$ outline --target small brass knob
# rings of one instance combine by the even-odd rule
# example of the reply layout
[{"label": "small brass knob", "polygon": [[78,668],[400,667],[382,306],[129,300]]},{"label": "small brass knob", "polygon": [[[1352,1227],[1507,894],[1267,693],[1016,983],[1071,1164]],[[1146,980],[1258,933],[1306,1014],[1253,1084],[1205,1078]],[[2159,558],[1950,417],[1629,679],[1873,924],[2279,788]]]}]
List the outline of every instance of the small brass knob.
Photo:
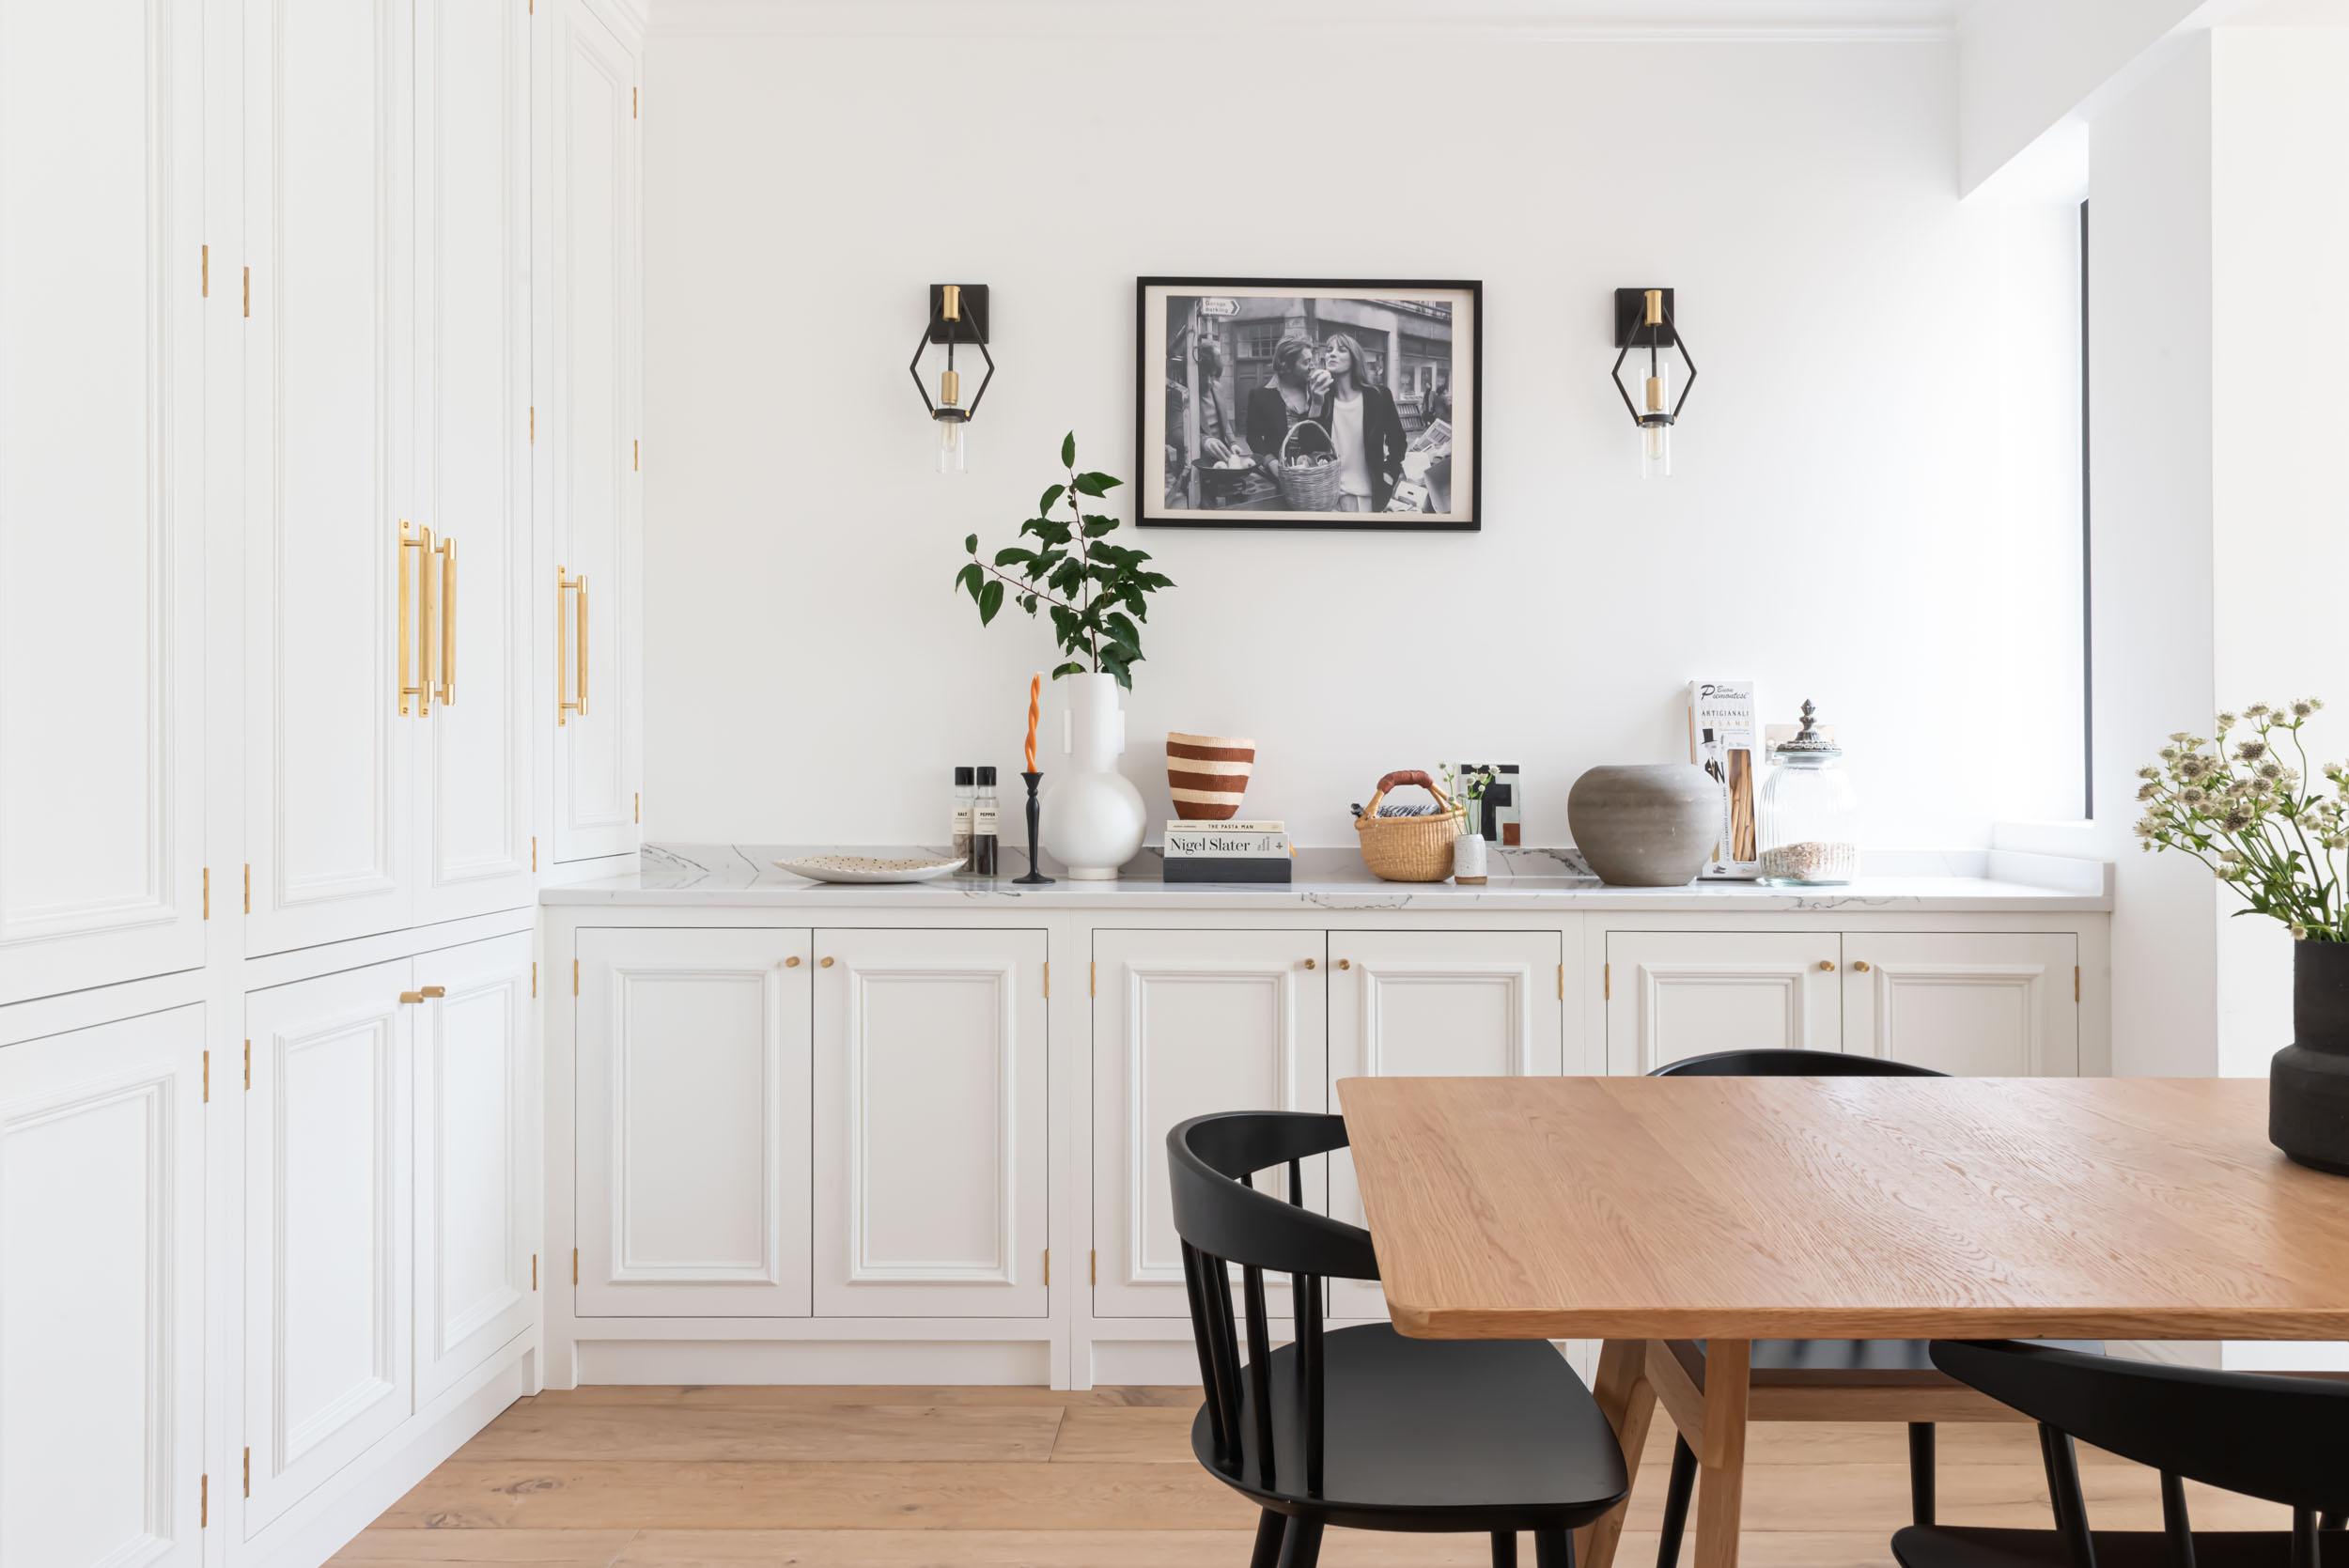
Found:
[{"label": "small brass knob", "polygon": [[1316,969],[1316,960],[1313,958],[1309,957],[1304,960],[1304,967],[1309,970]]},{"label": "small brass knob", "polygon": [[1856,972],[1868,972],[1871,967],[1866,960],[1856,960],[1852,967]]},{"label": "small brass knob", "polygon": [[1837,968],[1833,960],[1822,959],[1817,966],[1820,971],[1832,971]]},{"label": "small brass knob", "polygon": [[826,968],[833,967],[834,959],[831,956],[827,955],[819,959],[819,967]]},{"label": "small brass knob", "polygon": [[1337,966],[1339,970],[1346,970],[1350,969],[1350,960],[1344,958],[1338,960]]},{"label": "small brass knob", "polygon": [[800,965],[801,959],[797,955],[786,956],[785,968],[794,968]]}]

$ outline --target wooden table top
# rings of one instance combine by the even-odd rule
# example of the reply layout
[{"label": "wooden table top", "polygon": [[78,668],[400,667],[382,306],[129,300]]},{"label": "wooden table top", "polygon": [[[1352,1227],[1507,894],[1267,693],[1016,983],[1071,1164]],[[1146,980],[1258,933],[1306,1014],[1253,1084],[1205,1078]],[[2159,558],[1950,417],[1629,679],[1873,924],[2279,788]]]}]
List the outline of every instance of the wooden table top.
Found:
[{"label": "wooden table top", "polygon": [[2266,1082],[2259,1079],[1687,1078],[1348,1079],[1337,1085],[1392,1322],[1415,1337],[1777,1338],[2002,1337],[2349,1339],[2349,1181],[2292,1165],[2265,1141]]}]

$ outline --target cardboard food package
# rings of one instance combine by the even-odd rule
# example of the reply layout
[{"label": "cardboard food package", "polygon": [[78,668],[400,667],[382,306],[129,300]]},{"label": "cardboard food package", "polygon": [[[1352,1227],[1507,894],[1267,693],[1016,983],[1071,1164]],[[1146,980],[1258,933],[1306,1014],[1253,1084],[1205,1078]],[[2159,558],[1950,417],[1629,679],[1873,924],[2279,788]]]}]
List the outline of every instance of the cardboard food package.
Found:
[{"label": "cardboard food package", "polygon": [[1690,761],[1703,768],[1721,790],[1720,838],[1700,877],[1719,879],[1751,879],[1760,874],[1756,809],[1761,784],[1762,758],[1752,682],[1694,680],[1689,683],[1688,706]]}]

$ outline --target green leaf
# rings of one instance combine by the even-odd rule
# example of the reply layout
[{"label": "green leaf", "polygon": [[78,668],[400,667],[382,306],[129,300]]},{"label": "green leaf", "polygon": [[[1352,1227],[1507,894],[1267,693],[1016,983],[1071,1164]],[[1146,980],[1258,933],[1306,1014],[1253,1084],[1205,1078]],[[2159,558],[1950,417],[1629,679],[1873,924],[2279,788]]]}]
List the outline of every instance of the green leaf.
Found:
[{"label": "green leaf", "polygon": [[1121,643],[1139,648],[1140,641],[1139,629],[1131,618],[1120,613],[1111,612],[1104,616],[1104,626],[1113,633]]},{"label": "green leaf", "polygon": [[1049,515],[1067,489],[1064,484],[1056,483],[1048,488],[1042,494],[1037,510],[1039,516]]},{"label": "green leaf", "polygon": [[1065,597],[1073,597],[1081,588],[1084,576],[1083,568],[1076,560],[1068,560],[1061,563],[1051,573],[1048,585]]},{"label": "green leaf", "polygon": [[1036,596],[1033,594],[1023,595],[1019,601],[1020,605],[1024,612],[1032,616],[1036,613],[1038,602]]},{"label": "green leaf", "polygon": [[1066,675],[1077,675],[1088,673],[1085,665],[1081,662],[1072,660],[1054,668],[1050,673],[1051,678],[1056,680]]},{"label": "green leaf", "polygon": [[975,556],[978,550],[978,536],[974,533],[966,537],[966,552]]},{"label": "green leaf", "polygon": [[[1098,495],[1105,493],[1108,489],[1119,487],[1123,482],[1112,475],[1097,472],[1089,472],[1080,476],[1079,487],[1081,493]],[[1091,488],[1086,488],[1089,481]]]},{"label": "green leaf", "polygon": [[1075,453],[1073,430],[1065,437],[1062,452],[1062,463],[1064,467],[1073,469]]},{"label": "green leaf", "polygon": [[957,574],[956,584],[958,591],[967,588],[976,598],[983,576],[980,566],[974,560],[962,567]]},{"label": "green leaf", "polygon": [[1087,517],[1083,519],[1084,527],[1083,532],[1088,538],[1097,538],[1118,526],[1116,519],[1101,517]]},{"label": "green leaf", "polygon": [[1114,657],[1109,648],[1100,651],[1099,660],[1103,672],[1112,675],[1121,687],[1130,691],[1132,682],[1127,662]]},{"label": "green leaf", "polygon": [[998,567],[1033,560],[1034,552],[1019,547],[1005,547],[996,552],[993,564]]},{"label": "green leaf", "polygon": [[1004,595],[1004,586],[1000,581],[990,581],[986,583],[979,600],[979,610],[983,626],[989,623],[1000,610]]}]

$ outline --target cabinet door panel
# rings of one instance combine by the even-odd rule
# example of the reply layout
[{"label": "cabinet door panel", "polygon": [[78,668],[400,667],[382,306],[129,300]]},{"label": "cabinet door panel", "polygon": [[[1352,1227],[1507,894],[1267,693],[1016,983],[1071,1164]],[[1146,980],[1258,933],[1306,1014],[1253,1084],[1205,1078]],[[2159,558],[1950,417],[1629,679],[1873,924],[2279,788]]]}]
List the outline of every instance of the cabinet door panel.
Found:
[{"label": "cabinet door panel", "polygon": [[667,1315],[781,1316],[809,1314],[809,932],[803,929],[590,929],[580,933],[577,1165],[578,1312],[584,1316]]},{"label": "cabinet door panel", "polygon": [[531,938],[518,934],[422,955],[415,961],[418,986],[445,991],[423,1004],[415,1052],[416,1199],[416,1359],[419,1405],[424,1405],[534,1321],[534,1141],[528,1136]]},{"label": "cabinet door panel", "polygon": [[[1094,1222],[1098,1252],[1094,1308],[1101,1316],[1188,1316],[1178,1241],[1168,1199],[1165,1137],[1175,1123],[1216,1110],[1268,1109],[1320,1111],[1327,1109],[1327,993],[1321,970],[1327,945],[1323,932],[1098,931],[1095,934],[1094,1063]],[[1307,1163],[1305,1203],[1317,1208],[1327,1200],[1324,1160]],[[1275,1172],[1269,1188],[1285,1196],[1285,1175]],[[1274,1308],[1285,1307],[1285,1293],[1275,1293]]]},{"label": "cabinet door panel", "polygon": [[1839,935],[1758,932],[1613,932],[1608,938],[1607,1020],[1610,1071],[1640,1075],[1682,1058],[1728,1049],[1768,1048],[1841,1049]]},{"label": "cabinet door panel", "polygon": [[547,641],[575,697],[583,673],[587,711],[562,715],[555,733],[555,859],[560,862],[634,850],[640,729],[636,661],[638,297],[636,60],[583,0],[557,0],[552,8],[552,163],[545,189],[553,320],[550,324],[551,537],[559,572],[588,580],[585,647],[575,639],[581,617],[575,595],[542,586],[557,616]]},{"label": "cabinet door panel", "polygon": [[407,864],[412,719],[398,715],[398,526],[406,506],[407,270],[409,26],[402,0],[330,0],[296,5],[253,0],[245,7],[248,277],[222,284],[250,289],[246,327],[247,806],[252,878],[248,953],[272,953],[407,925],[413,906]]},{"label": "cabinet door panel", "polygon": [[245,1105],[245,1440],[252,1455],[244,1533],[248,1538],[397,1426],[413,1409],[409,1310],[412,1278],[410,1240],[412,1008],[398,1000],[412,983],[406,959],[248,994],[246,1001],[252,1079]]},{"label": "cabinet door panel", "polygon": [[[1343,1078],[1373,1076],[1557,1076],[1562,1069],[1564,1007],[1560,998],[1560,937],[1554,932],[1509,933],[1338,931],[1330,933],[1330,1106],[1338,1105],[1335,1083]],[[1357,1226],[1365,1223],[1349,1153],[1340,1150],[1329,1159],[1330,1214]],[[1332,1281],[1332,1311],[1343,1316],[1384,1317],[1387,1312],[1377,1282]]]},{"label": "cabinet door panel", "polygon": [[198,7],[0,0],[0,1003],[196,966],[202,962],[200,793],[204,716],[201,668],[202,417],[200,14]]},{"label": "cabinet door panel", "polygon": [[1843,980],[1844,1049],[1969,1076],[2074,1076],[2077,1071],[2077,938],[2067,933],[1848,934],[1844,940],[1851,958]]},{"label": "cabinet door panel", "polygon": [[528,11],[462,0],[417,0],[414,518],[451,545],[452,698],[421,727],[426,782],[419,792],[417,921],[438,921],[525,905],[531,897],[532,620],[530,437]]},{"label": "cabinet door panel", "polygon": [[1046,937],[1039,931],[826,930],[816,932],[816,1312],[820,1315],[1042,1316],[1045,1312],[1047,1049],[1043,986]]},{"label": "cabinet door panel", "polygon": [[202,1560],[198,1491],[202,1452],[202,1009],[193,1006],[13,1046],[0,1053],[0,1561],[72,1568],[132,1563],[190,1568]]}]

